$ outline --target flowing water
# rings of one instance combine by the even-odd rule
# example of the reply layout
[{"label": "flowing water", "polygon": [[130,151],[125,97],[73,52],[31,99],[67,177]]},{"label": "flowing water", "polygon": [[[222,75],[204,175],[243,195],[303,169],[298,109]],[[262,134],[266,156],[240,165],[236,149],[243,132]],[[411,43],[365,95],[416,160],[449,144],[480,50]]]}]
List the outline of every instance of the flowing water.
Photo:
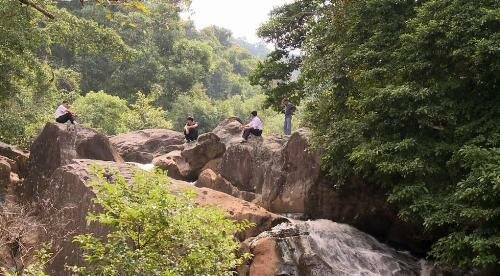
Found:
[{"label": "flowing water", "polygon": [[128,162],[126,163],[134,165],[143,170],[148,171],[152,171],[154,168],[154,164],[151,163],[145,164],[134,162]]},{"label": "flowing water", "polygon": [[375,238],[348,225],[336,223],[328,220],[317,220],[313,221],[292,221],[292,223],[282,223],[267,233],[275,237],[279,248],[283,263],[280,275],[364,275],[368,276],[375,275],[435,275],[433,266],[424,260],[420,260],[405,252],[401,252],[379,242]]}]

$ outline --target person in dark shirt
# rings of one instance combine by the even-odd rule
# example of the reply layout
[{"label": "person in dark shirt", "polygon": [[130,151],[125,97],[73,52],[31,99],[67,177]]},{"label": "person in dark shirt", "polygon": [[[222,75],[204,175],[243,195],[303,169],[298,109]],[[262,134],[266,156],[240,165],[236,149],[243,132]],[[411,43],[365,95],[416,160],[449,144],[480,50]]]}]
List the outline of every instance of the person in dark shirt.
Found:
[{"label": "person in dark shirt", "polygon": [[292,127],[292,116],[296,110],[296,107],[290,102],[288,98],[284,98],[282,102],[282,107],[283,105],[285,115],[284,126],[284,134],[287,135],[291,135]]},{"label": "person in dark shirt", "polygon": [[190,116],[186,118],[186,123],[184,127],[184,134],[187,142],[189,142],[196,141],[198,137],[198,123],[194,121],[194,118]]}]

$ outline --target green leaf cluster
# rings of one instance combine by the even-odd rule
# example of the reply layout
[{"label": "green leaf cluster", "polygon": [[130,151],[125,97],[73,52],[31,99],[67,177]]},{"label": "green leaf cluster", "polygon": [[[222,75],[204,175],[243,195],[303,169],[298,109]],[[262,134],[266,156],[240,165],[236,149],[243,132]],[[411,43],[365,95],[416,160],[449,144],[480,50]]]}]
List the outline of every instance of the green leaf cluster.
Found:
[{"label": "green leaf cluster", "polygon": [[216,207],[198,207],[194,200],[195,192],[187,190],[173,190],[165,174],[159,171],[154,172],[136,171],[129,183],[121,174],[96,166],[96,178],[90,183],[90,187],[95,190],[96,196],[93,202],[102,207],[100,211],[88,214],[89,223],[96,223],[108,227],[109,231],[103,238],[90,234],[81,234],[73,240],[80,245],[84,251],[85,266],[72,269],[83,275],[232,275],[231,271],[248,256],[237,257],[236,252],[240,244],[232,235],[249,227],[249,222],[236,222],[226,218],[227,214]]}]

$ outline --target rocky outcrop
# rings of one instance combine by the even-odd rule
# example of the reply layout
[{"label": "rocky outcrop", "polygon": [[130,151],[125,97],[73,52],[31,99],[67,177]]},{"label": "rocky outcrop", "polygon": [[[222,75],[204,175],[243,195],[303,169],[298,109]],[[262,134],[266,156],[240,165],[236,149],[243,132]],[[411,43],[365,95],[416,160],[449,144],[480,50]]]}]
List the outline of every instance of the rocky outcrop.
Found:
[{"label": "rocky outcrop", "polygon": [[212,133],[207,133],[199,136],[198,140],[195,142],[186,144],[184,150],[171,152],[153,159],[153,164],[158,167],[166,170],[171,177],[180,180],[193,181],[197,178],[203,168],[210,161],[219,158],[225,151],[225,146],[221,141],[219,137]]},{"label": "rocky outcrop", "polygon": [[111,143],[115,146],[117,150],[123,159],[128,162],[151,163],[154,158],[168,153],[175,150],[182,150],[184,147],[184,136],[182,133],[166,129],[145,129],[141,130],[117,135],[110,138]]},{"label": "rocky outcrop", "polygon": [[11,164],[12,171],[17,174],[22,178],[26,177],[28,170],[28,163],[29,155],[17,147],[0,142],[0,156],[3,156],[15,162],[15,165]]},{"label": "rocky outcrop", "polygon": [[355,177],[349,183],[341,188],[334,188],[334,184],[321,172],[319,156],[311,150],[308,144],[309,131],[300,129],[289,137],[278,135],[266,135],[260,139],[250,138],[248,143],[241,144],[239,121],[231,118],[222,122],[213,132],[226,143],[226,151],[219,162],[212,165],[211,171],[201,173],[196,185],[212,188],[242,198],[250,193],[252,201],[275,213],[286,213],[305,218],[324,218],[353,225],[389,243],[411,249],[414,252],[424,254],[428,249],[428,245],[435,237],[416,226],[404,223],[397,217],[397,211],[386,202],[386,192]]},{"label": "rocky outcrop", "polygon": [[[91,178],[91,166],[95,164],[120,172],[126,179],[130,180],[134,169],[133,165],[122,163],[74,159],[72,163],[59,167],[52,175],[46,190],[41,195],[41,202],[50,202],[49,213],[45,215],[54,217],[56,221],[66,222],[64,228],[66,232],[63,239],[59,238],[55,240],[55,246],[61,250],[50,267],[50,272],[60,275],[64,265],[81,265],[81,250],[71,241],[75,235],[86,232],[91,232],[100,235],[104,234],[106,230],[101,226],[86,222],[86,213],[99,207],[92,205],[92,199],[96,194],[86,185]],[[258,206],[233,197],[224,193],[205,188],[197,188],[183,181],[172,180],[173,190],[192,189],[197,193],[196,202],[202,206],[215,205],[226,211],[229,217],[238,220],[247,220],[255,224],[255,226],[236,236],[242,240],[257,235],[288,219],[273,214]],[[45,239],[51,239],[50,235]]]},{"label": "rocky outcrop", "polygon": [[18,148],[4,143],[0,142],[0,202],[8,200],[8,197],[13,195],[13,190],[21,180],[23,178],[24,178],[27,172],[27,166],[29,155]]},{"label": "rocky outcrop", "polygon": [[120,162],[124,162],[106,136],[94,130],[79,125],[74,129],[69,129],[65,124],[47,123],[44,128],[31,146],[27,177],[19,191],[22,198],[27,199],[34,197],[46,188],[47,180],[55,170],[61,166],[72,163],[72,159],[89,159]]},{"label": "rocky outcrop", "polygon": [[280,135],[270,135],[260,139],[249,139],[248,143],[237,143],[240,131],[236,132],[240,123],[235,120],[226,120],[213,131],[221,136],[221,140],[226,142],[227,148],[218,167],[220,175],[239,190],[254,193],[261,194],[261,205],[273,212],[282,213],[307,213],[307,204],[310,200],[310,196],[319,182],[321,174],[320,161],[317,155],[309,151],[308,142],[308,131],[303,129],[296,132],[288,138]]}]

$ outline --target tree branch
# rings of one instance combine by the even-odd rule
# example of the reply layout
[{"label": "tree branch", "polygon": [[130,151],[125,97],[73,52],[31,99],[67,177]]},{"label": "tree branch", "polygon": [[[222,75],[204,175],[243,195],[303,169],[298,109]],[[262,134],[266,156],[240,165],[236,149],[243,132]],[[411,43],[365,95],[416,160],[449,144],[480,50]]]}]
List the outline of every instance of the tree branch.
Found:
[{"label": "tree branch", "polygon": [[20,3],[24,4],[33,8],[45,15],[47,17],[51,19],[54,19],[55,17],[54,15],[42,7],[37,4],[32,2],[29,0],[19,0]]}]

